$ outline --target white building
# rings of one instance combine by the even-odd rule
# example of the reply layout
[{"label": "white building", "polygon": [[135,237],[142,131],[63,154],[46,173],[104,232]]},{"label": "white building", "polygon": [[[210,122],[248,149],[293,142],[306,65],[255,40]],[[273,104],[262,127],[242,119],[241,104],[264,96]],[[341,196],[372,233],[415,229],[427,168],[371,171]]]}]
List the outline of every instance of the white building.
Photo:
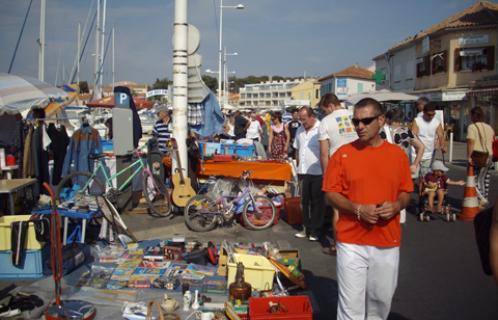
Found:
[{"label": "white building", "polygon": [[375,92],[375,82],[373,79],[373,73],[367,69],[362,68],[355,64],[340,71],[330,74],[319,79],[320,85],[320,95],[322,96],[327,93],[333,93],[340,99],[344,99],[347,95],[359,93]]},{"label": "white building", "polygon": [[268,81],[255,84],[247,84],[242,88],[240,90],[240,99],[239,103],[240,107],[253,108],[269,109],[284,108],[285,102],[291,98],[292,94],[291,89],[305,80],[301,79],[295,79],[297,80],[277,81]]}]

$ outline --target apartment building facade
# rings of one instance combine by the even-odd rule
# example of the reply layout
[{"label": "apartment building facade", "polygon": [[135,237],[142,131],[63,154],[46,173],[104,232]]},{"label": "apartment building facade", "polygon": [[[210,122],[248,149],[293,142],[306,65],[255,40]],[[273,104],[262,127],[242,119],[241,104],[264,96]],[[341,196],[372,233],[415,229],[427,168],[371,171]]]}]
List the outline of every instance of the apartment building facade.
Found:
[{"label": "apartment building facade", "polygon": [[314,78],[310,78],[305,80],[291,89],[291,99],[294,101],[299,101],[301,105],[304,105],[314,107],[318,104],[320,97],[320,83]]},{"label": "apartment building facade", "polygon": [[292,97],[292,88],[304,81],[303,79],[296,79],[294,80],[267,81],[254,84],[247,84],[242,88],[240,88],[240,96],[239,105],[241,108],[262,109],[284,109],[286,100],[290,100]]},{"label": "apartment building facade", "polygon": [[498,103],[498,90],[476,88],[477,83],[481,84],[486,79],[491,79],[497,75],[498,12],[498,5],[487,2],[478,2],[473,5],[451,17],[405,40],[399,44],[374,58],[376,66],[378,89],[385,88],[395,91],[401,91],[427,97],[436,103],[439,109],[444,110],[445,122],[451,126],[457,140],[465,140],[467,127],[470,122],[469,110],[476,105],[483,107],[487,122],[496,128],[498,121],[497,107]]},{"label": "apartment building facade", "polygon": [[373,77],[373,72],[357,65],[353,65],[344,69],[318,79],[320,86],[320,97],[327,93],[333,93],[340,99],[344,99],[351,94],[371,92],[375,91],[376,86]]}]

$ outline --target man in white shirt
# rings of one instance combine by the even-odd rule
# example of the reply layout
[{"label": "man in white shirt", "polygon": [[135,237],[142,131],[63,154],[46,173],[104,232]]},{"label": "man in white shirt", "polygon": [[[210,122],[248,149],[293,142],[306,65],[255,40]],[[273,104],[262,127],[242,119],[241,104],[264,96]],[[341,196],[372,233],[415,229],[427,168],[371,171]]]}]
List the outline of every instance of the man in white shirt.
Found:
[{"label": "man in white shirt", "polygon": [[302,125],[297,130],[293,146],[296,150],[297,170],[300,186],[303,221],[304,230],[294,235],[299,238],[307,238],[311,241],[318,241],[323,226],[324,216],[324,194],[322,190],[322,184],[323,172],[320,163],[320,147],[318,138],[320,121],[315,116],[313,110],[309,107],[304,107],[299,110],[299,118]]},{"label": "man in white shirt", "polygon": [[[338,148],[344,144],[349,143],[359,138],[351,121],[352,116],[352,112],[342,107],[339,100],[335,94],[328,93],[321,97],[319,105],[320,109],[327,115],[321,121],[319,129],[320,153],[320,158],[322,169],[325,172],[327,168],[329,159]],[[335,234],[335,228],[338,218],[338,212],[334,207],[332,221],[333,231]],[[330,247],[325,249],[324,253],[335,255],[335,242]]]},{"label": "man in white shirt", "polygon": [[417,116],[412,125],[412,133],[419,138],[424,145],[424,151],[420,165],[420,170],[419,177],[424,177],[430,170],[434,155],[436,150],[439,149],[444,153],[446,152],[444,137],[444,132],[442,124],[439,119],[435,118],[436,112],[435,104],[429,103],[424,106],[424,108],[422,116]]}]

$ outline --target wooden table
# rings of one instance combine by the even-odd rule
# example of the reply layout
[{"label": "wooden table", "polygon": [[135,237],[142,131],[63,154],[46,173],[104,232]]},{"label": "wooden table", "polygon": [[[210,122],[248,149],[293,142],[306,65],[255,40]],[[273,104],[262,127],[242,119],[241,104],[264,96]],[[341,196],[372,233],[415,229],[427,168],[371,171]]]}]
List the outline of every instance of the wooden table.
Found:
[{"label": "wooden table", "polygon": [[[36,184],[37,180],[35,179],[28,178],[26,179],[4,179],[0,180],[0,194],[8,194],[10,206],[10,214],[15,214],[14,201],[13,194],[17,192],[26,188],[31,187],[31,188]],[[33,195],[33,188],[32,190],[32,197]]]}]

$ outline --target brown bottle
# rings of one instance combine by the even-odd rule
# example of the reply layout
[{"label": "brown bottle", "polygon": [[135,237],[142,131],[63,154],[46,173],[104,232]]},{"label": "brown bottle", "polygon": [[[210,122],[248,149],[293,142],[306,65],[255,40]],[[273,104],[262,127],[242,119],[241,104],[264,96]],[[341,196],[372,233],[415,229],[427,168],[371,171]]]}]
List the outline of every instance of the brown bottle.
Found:
[{"label": "brown bottle", "polygon": [[246,302],[250,298],[251,294],[251,285],[244,280],[244,266],[240,261],[237,265],[237,269],[235,278],[234,282],[230,284],[229,289],[229,297],[230,301],[237,303],[240,301],[242,303]]}]

